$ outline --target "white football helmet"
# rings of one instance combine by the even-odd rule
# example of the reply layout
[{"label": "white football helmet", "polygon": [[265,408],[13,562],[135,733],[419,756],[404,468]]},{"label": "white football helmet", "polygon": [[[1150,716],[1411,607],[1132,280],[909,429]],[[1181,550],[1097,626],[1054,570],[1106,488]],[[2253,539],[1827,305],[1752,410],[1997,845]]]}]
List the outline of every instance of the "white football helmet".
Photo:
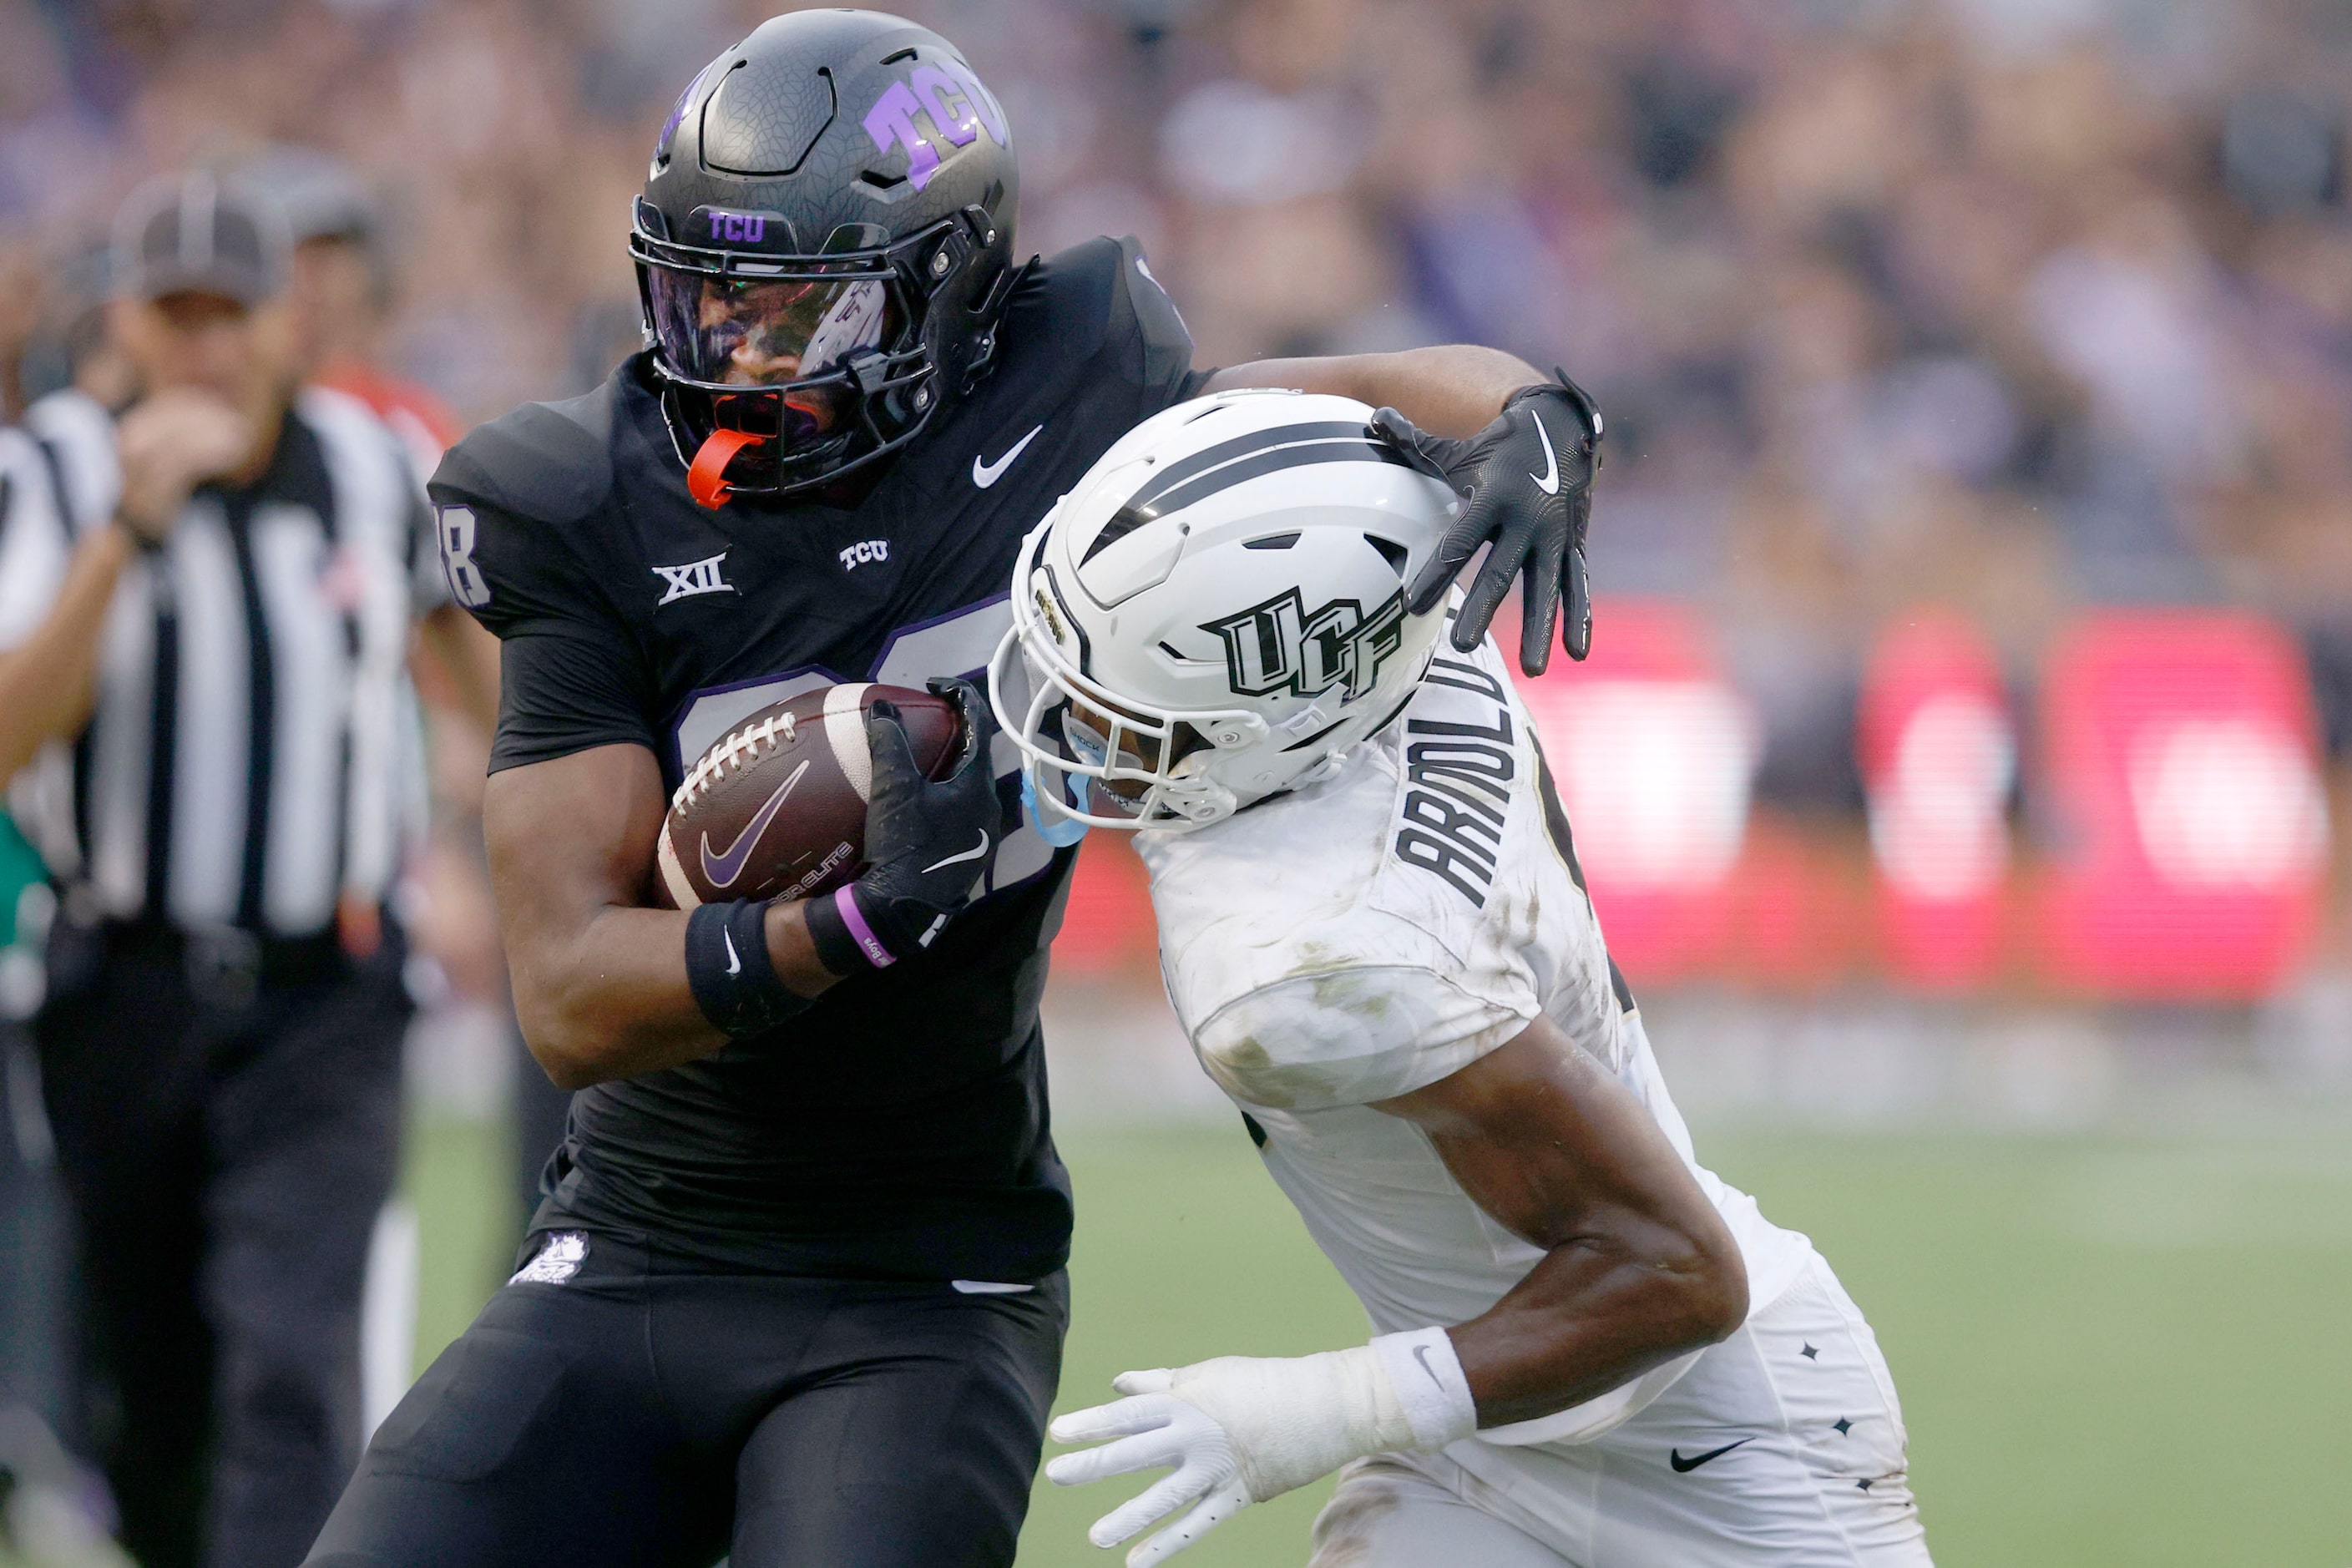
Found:
[{"label": "white football helmet", "polygon": [[1422,676],[1444,625],[1444,607],[1408,616],[1403,588],[1429,557],[1458,500],[1444,485],[1414,470],[1369,432],[1370,406],[1339,396],[1249,390],[1176,405],[1143,422],[1110,448],[1025,540],[1013,574],[1013,626],[990,664],[990,695],[1002,727],[1024,757],[1024,793],[1034,822],[1051,842],[1071,842],[1087,825],[1123,829],[1200,827],[1302,781],[1314,767],[1391,721]]}]

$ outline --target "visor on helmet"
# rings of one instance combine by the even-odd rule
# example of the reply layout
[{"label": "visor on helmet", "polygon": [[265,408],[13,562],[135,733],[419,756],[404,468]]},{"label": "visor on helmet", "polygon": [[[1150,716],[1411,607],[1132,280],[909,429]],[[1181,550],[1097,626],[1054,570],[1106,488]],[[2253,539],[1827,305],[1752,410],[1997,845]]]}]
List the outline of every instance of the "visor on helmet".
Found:
[{"label": "visor on helmet", "polygon": [[889,281],[874,277],[722,275],[648,262],[644,270],[649,316],[662,353],[674,374],[724,398],[729,389],[781,395],[745,400],[775,404],[781,458],[823,445],[848,429],[856,417],[860,391],[849,362],[861,353],[883,351],[894,342],[905,319]]},{"label": "visor on helmet", "polygon": [[741,387],[786,385],[835,370],[856,350],[880,347],[893,332],[897,312],[885,281],[873,278],[717,276],[650,263],[646,277],[656,335],[672,365],[686,380]]}]

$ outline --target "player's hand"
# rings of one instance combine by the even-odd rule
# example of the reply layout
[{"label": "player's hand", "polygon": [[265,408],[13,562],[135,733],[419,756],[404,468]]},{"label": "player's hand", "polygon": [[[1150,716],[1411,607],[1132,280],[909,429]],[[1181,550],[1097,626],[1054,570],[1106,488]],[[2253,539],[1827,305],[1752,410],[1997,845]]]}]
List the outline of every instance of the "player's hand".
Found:
[{"label": "player's hand", "polygon": [[1190,1511],[1129,1553],[1129,1568],[1151,1568],[1245,1506],[1282,1495],[1367,1454],[1416,1447],[1417,1438],[1376,1348],[1364,1346],[1295,1358],[1219,1357],[1171,1371],[1128,1372],[1113,1382],[1126,1400],[1066,1415],[1052,1426],[1052,1434],[1064,1443],[1115,1438],[1100,1448],[1057,1458],[1045,1468],[1049,1479],[1066,1486],[1140,1469],[1172,1467],[1175,1471],[1095,1524],[1089,1536],[1097,1545],[1112,1545],[1192,1503]]},{"label": "player's hand", "polygon": [[147,546],[160,545],[168,538],[192,490],[198,483],[233,472],[250,454],[256,435],[249,420],[215,395],[184,387],[159,392],[124,414],[116,429],[122,485],[117,517]]},{"label": "player's hand", "polygon": [[1172,1472],[1096,1522],[1087,1532],[1094,1544],[1107,1549],[1160,1522],[1181,1509],[1190,1509],[1173,1524],[1136,1545],[1126,1557],[1128,1568],[1151,1568],[1188,1546],[1253,1501],[1231,1437],[1216,1418],[1170,1391],[1176,1374],[1168,1369],[1125,1373],[1113,1381],[1115,1389],[1130,1397],[1066,1415],[1052,1423],[1051,1435],[1063,1443],[1100,1442],[1103,1446],[1055,1458],[1045,1466],[1046,1477],[1057,1485],[1077,1485],[1141,1470],[1167,1468]]},{"label": "player's hand", "polygon": [[1476,436],[1465,441],[1422,432],[1394,408],[1382,407],[1374,415],[1370,430],[1422,470],[1461,492],[1467,500],[1407,595],[1409,611],[1419,616],[1434,607],[1479,546],[1492,542],[1490,554],[1471,586],[1454,626],[1453,645],[1465,653],[1478,646],[1515,577],[1524,577],[1520,667],[1532,677],[1547,668],[1555,619],[1563,598],[1568,611],[1561,638],[1572,658],[1582,659],[1591,648],[1591,605],[1584,552],[1591,481],[1598,468],[1602,420],[1591,398],[1556,369],[1557,381],[1524,388],[1507,400],[1499,416]]},{"label": "player's hand", "polygon": [[871,704],[865,721],[872,768],[865,842],[867,868],[853,888],[859,913],[894,958],[902,958],[929,946],[950,916],[969,900],[1002,833],[1002,814],[990,757],[997,729],[987,702],[969,681],[931,680],[930,689],[955,700],[963,721],[962,742],[954,766],[942,780],[928,780],[918,767],[895,706],[880,700]]}]

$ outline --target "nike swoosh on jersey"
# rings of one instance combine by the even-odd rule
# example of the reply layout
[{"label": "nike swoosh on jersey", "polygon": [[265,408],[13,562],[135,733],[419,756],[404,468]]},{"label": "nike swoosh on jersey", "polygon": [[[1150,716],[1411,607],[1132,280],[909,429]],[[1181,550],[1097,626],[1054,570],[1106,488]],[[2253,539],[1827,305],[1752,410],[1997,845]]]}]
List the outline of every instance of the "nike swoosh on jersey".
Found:
[{"label": "nike swoosh on jersey", "polygon": [[1559,489],[1559,476],[1556,457],[1546,428],[1539,416],[1534,416],[1538,435],[1547,457],[1548,468],[1546,474],[1539,476],[1530,473],[1529,477],[1546,495],[1557,495]]},{"label": "nike swoosh on jersey", "polygon": [[782,807],[787,796],[808,770],[811,762],[804,760],[760,808],[726,850],[714,854],[707,832],[700,837],[699,854],[702,868],[714,889],[729,888],[740,876],[759,839]]},{"label": "nike swoosh on jersey", "polygon": [[1696,1455],[1686,1459],[1680,1455],[1678,1448],[1670,1450],[1670,1466],[1676,1473],[1687,1473],[1754,1439],[1749,1437],[1740,1439],[1712,1450]]},{"label": "nike swoosh on jersey", "polygon": [[977,453],[973,459],[971,477],[975,486],[982,489],[990,489],[1042,430],[1042,423],[1025,435],[992,464],[985,463]]},{"label": "nike swoosh on jersey", "polygon": [[977,859],[987,854],[989,847],[989,837],[983,828],[980,834],[979,843],[973,849],[946,858],[922,868],[922,875],[955,864]]}]

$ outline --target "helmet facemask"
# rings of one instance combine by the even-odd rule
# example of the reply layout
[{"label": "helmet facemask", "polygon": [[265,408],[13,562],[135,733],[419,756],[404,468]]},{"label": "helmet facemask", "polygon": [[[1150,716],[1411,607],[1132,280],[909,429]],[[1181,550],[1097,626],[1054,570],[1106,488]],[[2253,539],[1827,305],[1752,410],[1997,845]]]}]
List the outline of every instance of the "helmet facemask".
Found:
[{"label": "helmet facemask", "polygon": [[817,255],[781,254],[682,245],[661,238],[662,215],[640,198],[632,239],[646,337],[671,432],[698,500],[715,508],[734,494],[785,495],[832,483],[908,443],[926,426],[943,396],[930,318],[971,287],[963,273],[988,257],[969,216],[951,217],[893,245],[871,225],[845,225]]},{"label": "helmet facemask", "polygon": [[1027,540],[1014,578],[1032,586],[1013,597],[1013,625],[1000,643],[989,668],[990,697],[1007,735],[1023,753],[1025,795],[1046,833],[1070,823],[1122,830],[1195,828],[1227,817],[1244,802],[1213,772],[1222,753],[1248,749],[1268,735],[1264,718],[1244,709],[1159,710],[1103,688],[1067,657],[1055,629],[1067,622],[1055,612],[1051,583],[1035,566],[1035,552],[1046,531],[1042,527]]}]

